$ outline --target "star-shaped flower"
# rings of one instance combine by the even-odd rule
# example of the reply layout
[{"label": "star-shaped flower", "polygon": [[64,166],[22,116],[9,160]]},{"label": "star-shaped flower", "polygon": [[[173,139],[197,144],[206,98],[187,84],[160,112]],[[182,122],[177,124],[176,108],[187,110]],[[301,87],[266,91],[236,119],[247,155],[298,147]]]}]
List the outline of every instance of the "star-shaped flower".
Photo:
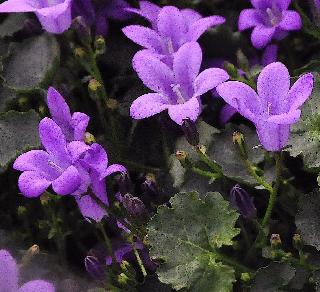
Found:
[{"label": "star-shaped flower", "polygon": [[251,37],[252,44],[259,49],[265,47],[270,42],[272,38],[277,39],[281,39],[287,35],[287,31],[299,30],[302,26],[301,16],[296,11],[288,10],[291,0],[251,0],[251,2],[254,7],[253,9],[245,9],[240,13],[238,26],[240,31],[242,31],[254,27]]}]

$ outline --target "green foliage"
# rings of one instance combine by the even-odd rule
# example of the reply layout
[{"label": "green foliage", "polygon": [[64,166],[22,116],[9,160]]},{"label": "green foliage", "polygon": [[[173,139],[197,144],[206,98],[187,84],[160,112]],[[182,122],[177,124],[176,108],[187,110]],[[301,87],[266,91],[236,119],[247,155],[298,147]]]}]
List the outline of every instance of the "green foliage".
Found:
[{"label": "green foliage", "polygon": [[289,149],[290,155],[295,157],[302,154],[305,165],[310,168],[316,168],[320,167],[320,155],[319,151],[320,147],[320,90],[319,74],[314,72],[314,80],[315,78],[314,88],[311,96],[306,103],[302,106],[302,114],[300,119],[298,123],[294,124],[291,131],[291,137],[289,143],[291,145]]},{"label": "green foliage", "polygon": [[30,91],[50,83],[53,74],[59,62],[60,54],[59,46],[54,36],[45,34],[39,36],[27,39],[15,47],[4,69],[3,75],[8,87],[23,92]]},{"label": "green foliage", "polygon": [[187,291],[214,291],[220,292],[232,290],[232,284],[235,280],[233,268],[223,263],[223,257],[217,249],[225,245],[232,245],[232,240],[240,231],[234,227],[238,214],[230,208],[227,201],[225,201],[219,193],[208,193],[202,198],[196,193],[180,193],[172,197],[170,201],[172,207],[160,206],[157,213],[151,220],[148,225],[148,236],[151,246],[150,252],[153,259],[165,261],[157,271],[160,281],[167,284],[171,284],[173,288],[179,290],[185,288],[190,289]]},{"label": "green foliage", "polygon": [[298,212],[295,218],[296,225],[302,236],[303,243],[316,247],[317,250],[320,250],[320,211],[319,213],[320,205],[320,193],[318,188],[309,194],[305,194],[301,195],[299,200],[298,207]]},{"label": "green foliage", "polygon": [[0,115],[0,137],[1,141],[0,150],[0,166],[3,167],[5,166],[16,157],[16,156],[29,148],[39,147],[40,144],[38,134],[38,126],[39,118],[37,114],[32,110],[28,112],[23,113],[12,111],[8,112],[4,114]]},{"label": "green foliage", "polygon": [[9,14],[5,20],[0,24],[0,37],[2,38],[4,37],[11,36],[15,33],[22,29],[24,25],[24,21],[27,19],[27,15],[23,13],[15,13],[13,14]]}]

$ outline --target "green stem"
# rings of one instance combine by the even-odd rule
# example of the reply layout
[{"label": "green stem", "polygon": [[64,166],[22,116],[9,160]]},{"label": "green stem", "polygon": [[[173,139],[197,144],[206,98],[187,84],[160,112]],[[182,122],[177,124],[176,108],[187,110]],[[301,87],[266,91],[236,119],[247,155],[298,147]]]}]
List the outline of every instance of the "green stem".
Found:
[{"label": "green stem", "polygon": [[102,223],[98,223],[98,227],[101,232],[106,246],[107,252],[107,253],[113,257],[113,253],[112,246],[111,242],[107,234],[106,233],[105,229]]},{"label": "green stem", "polygon": [[143,263],[139,254],[138,250],[135,247],[134,249],[134,253],[137,260],[139,266],[144,277],[148,276],[147,275],[147,273]]},{"label": "green stem", "polygon": [[215,173],[220,174],[220,176],[222,176],[222,172],[220,167],[213,161],[206,155],[208,154],[203,153],[198,147],[196,150],[201,160],[202,161],[212,169]]},{"label": "green stem", "polygon": [[271,185],[268,183],[260,176],[256,173],[257,168],[247,159],[246,158],[245,162],[248,172],[255,178],[259,185],[263,186],[263,187],[271,193],[273,189]]},{"label": "green stem", "polygon": [[208,172],[210,171],[205,171],[199,168],[192,166],[191,169],[191,171],[201,176],[206,177],[212,179],[216,179],[220,177],[221,175],[216,173]]},{"label": "green stem", "polygon": [[251,269],[232,259],[223,254],[216,251],[214,251],[214,252],[221,261],[235,267],[237,269],[242,272],[254,272]]}]

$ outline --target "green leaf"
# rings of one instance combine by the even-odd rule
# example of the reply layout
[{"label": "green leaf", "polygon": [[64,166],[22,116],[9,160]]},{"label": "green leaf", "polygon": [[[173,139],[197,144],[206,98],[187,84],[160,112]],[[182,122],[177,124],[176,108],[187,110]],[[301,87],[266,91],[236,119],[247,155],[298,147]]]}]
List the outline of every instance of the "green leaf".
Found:
[{"label": "green leaf", "polygon": [[311,96],[306,103],[302,106],[302,113],[299,122],[293,125],[291,131],[291,137],[289,141],[290,146],[288,149],[291,156],[295,157],[302,154],[305,165],[310,168],[320,167],[320,155],[319,151],[320,147],[320,89],[319,74],[314,72],[314,88]]},{"label": "green leaf", "polygon": [[284,263],[280,263],[274,262],[269,265],[269,266],[262,268],[258,270],[253,283],[251,287],[251,292],[274,292],[279,291],[282,286],[288,285],[290,281],[295,275],[295,269],[288,264]]},{"label": "green leaf", "polygon": [[240,155],[237,146],[233,142],[232,138],[235,131],[240,131],[244,135],[247,145],[248,152],[248,156],[250,161],[256,164],[263,161],[264,157],[264,151],[261,147],[257,147],[260,143],[257,136],[256,131],[249,128],[243,125],[237,126],[229,124],[224,131],[220,134],[216,135],[209,149],[208,154],[211,159],[214,160],[221,166],[223,174],[228,177],[234,179],[238,181],[252,184],[256,184],[255,180],[248,172],[242,159]]},{"label": "green leaf", "polygon": [[19,31],[24,27],[24,23],[27,18],[28,18],[26,14],[22,13],[12,13],[14,14],[9,14],[5,20],[0,24],[0,37],[2,38],[7,36],[11,36],[15,33]]},{"label": "green leaf", "polygon": [[50,83],[51,80],[59,62],[60,53],[59,46],[55,38],[50,35],[44,34],[39,36],[27,39],[17,46],[14,49],[4,69],[3,75],[6,82],[7,86],[13,89],[24,92],[33,90]]},{"label": "green leaf", "polygon": [[170,202],[172,207],[160,206],[157,213],[151,220],[148,225],[148,236],[151,246],[150,252],[153,259],[158,260],[163,260],[164,262],[158,269],[157,273],[161,282],[172,285],[174,289],[179,290],[185,288],[191,291],[223,292],[232,290],[232,284],[235,280],[233,268],[223,263],[222,257],[218,249],[224,245],[232,245],[232,239],[239,233],[239,229],[233,227],[239,215],[234,210],[229,207],[229,203],[218,193],[209,193],[202,198],[195,192],[193,193],[180,193],[171,198]]},{"label": "green leaf", "polygon": [[14,159],[17,155],[30,148],[35,148],[40,146],[38,134],[38,128],[39,118],[37,114],[33,110],[24,113],[12,111],[0,115],[0,135],[1,139],[0,146],[0,168],[5,166]]},{"label": "green leaf", "polygon": [[314,246],[319,252],[320,248],[320,211],[319,213],[320,207],[320,193],[319,189],[315,189],[314,191],[308,194],[304,194],[300,196],[298,204],[298,212],[296,216],[295,221],[297,227],[301,234],[304,243],[308,245]]}]

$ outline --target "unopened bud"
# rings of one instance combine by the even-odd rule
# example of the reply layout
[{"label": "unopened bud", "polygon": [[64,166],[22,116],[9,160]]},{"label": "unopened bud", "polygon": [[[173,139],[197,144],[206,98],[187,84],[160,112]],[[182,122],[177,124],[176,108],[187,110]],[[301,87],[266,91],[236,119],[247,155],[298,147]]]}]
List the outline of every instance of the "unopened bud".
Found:
[{"label": "unopened bud", "polygon": [[84,136],[84,140],[86,144],[90,145],[96,142],[94,135],[88,132],[86,132]]},{"label": "unopened bud", "polygon": [[206,146],[202,145],[198,145],[197,147],[197,151],[204,155],[207,153],[207,150]]},{"label": "unopened bud", "polygon": [[40,201],[43,206],[47,205],[49,203],[50,199],[50,197],[48,193],[43,193],[40,197]]},{"label": "unopened bud", "polygon": [[146,175],[145,180],[142,184],[142,189],[145,193],[150,194],[153,196],[155,196],[159,194],[159,191],[156,183],[156,179],[154,175],[150,173]]},{"label": "unopened bud", "polygon": [[248,159],[248,154],[247,150],[246,143],[244,136],[242,133],[236,131],[236,132],[233,133],[233,143],[238,146],[238,148],[240,152],[241,157],[244,159]]},{"label": "unopened bud", "polygon": [[199,143],[199,134],[197,130],[197,128],[194,122],[193,122],[189,119],[184,119],[181,127],[184,133],[185,137],[189,144],[193,146],[197,146]]},{"label": "unopened bud", "polygon": [[102,36],[100,36],[96,38],[95,41],[94,45],[95,49],[95,53],[98,55],[100,55],[104,54],[106,49],[105,40]]},{"label": "unopened bud", "polygon": [[112,98],[108,98],[106,101],[106,104],[107,108],[112,109],[110,110],[114,110],[117,109],[119,105],[117,100]]},{"label": "unopened bud", "polygon": [[41,115],[45,115],[46,111],[46,110],[45,106],[41,105],[40,105],[38,109],[38,110]]},{"label": "unopened bud", "polygon": [[88,255],[85,259],[85,266],[86,270],[90,275],[92,277],[98,280],[103,280],[105,276],[105,269],[104,265],[100,262],[98,258],[92,255]]},{"label": "unopened bud", "polygon": [[279,234],[272,234],[270,239],[271,247],[276,248],[277,248],[282,244],[281,239]]},{"label": "unopened bud", "polygon": [[98,91],[102,86],[102,84],[98,81],[95,79],[91,79],[88,86],[91,91]]},{"label": "unopened bud", "polygon": [[177,151],[175,155],[178,160],[184,168],[189,168],[191,165],[191,163],[188,156],[187,152],[183,151]]},{"label": "unopened bud", "polygon": [[118,179],[118,185],[120,194],[124,195],[128,193],[131,193],[132,189],[132,183],[128,173],[126,172],[123,173],[122,172]]},{"label": "unopened bud", "polygon": [[33,257],[39,254],[40,250],[39,246],[35,244],[36,245],[31,246],[26,252],[23,256],[22,259],[22,265],[26,265],[29,264]]},{"label": "unopened bud", "polygon": [[83,58],[86,54],[85,50],[82,48],[78,47],[74,49],[74,55],[78,58]]},{"label": "unopened bud", "polygon": [[249,282],[251,279],[250,274],[248,273],[241,273],[241,280],[244,282]]},{"label": "unopened bud", "polygon": [[126,274],[122,273],[118,275],[118,283],[124,286],[128,284],[129,278]]},{"label": "unopened bud", "polygon": [[17,212],[18,216],[22,216],[26,214],[27,212],[27,210],[25,206],[20,206],[17,208]]},{"label": "unopened bud", "polygon": [[128,271],[128,270],[130,267],[130,263],[128,261],[124,260],[120,263],[121,270],[122,269],[124,271]]},{"label": "unopened bud", "polygon": [[256,209],[253,200],[253,198],[249,196],[249,195],[244,189],[240,187],[241,186],[237,184],[231,189],[230,194],[230,200],[231,204],[235,209],[239,211],[242,216],[248,219],[252,219],[252,218],[256,217]]},{"label": "unopened bud", "polygon": [[128,212],[129,214],[134,215],[142,215],[145,211],[146,209],[144,204],[140,199],[140,198],[132,196],[132,195],[128,193],[123,196],[123,198],[122,203],[124,207]]},{"label": "unopened bud", "polygon": [[293,246],[298,250],[302,249],[303,245],[301,237],[301,235],[296,233],[296,234],[293,235]]}]

